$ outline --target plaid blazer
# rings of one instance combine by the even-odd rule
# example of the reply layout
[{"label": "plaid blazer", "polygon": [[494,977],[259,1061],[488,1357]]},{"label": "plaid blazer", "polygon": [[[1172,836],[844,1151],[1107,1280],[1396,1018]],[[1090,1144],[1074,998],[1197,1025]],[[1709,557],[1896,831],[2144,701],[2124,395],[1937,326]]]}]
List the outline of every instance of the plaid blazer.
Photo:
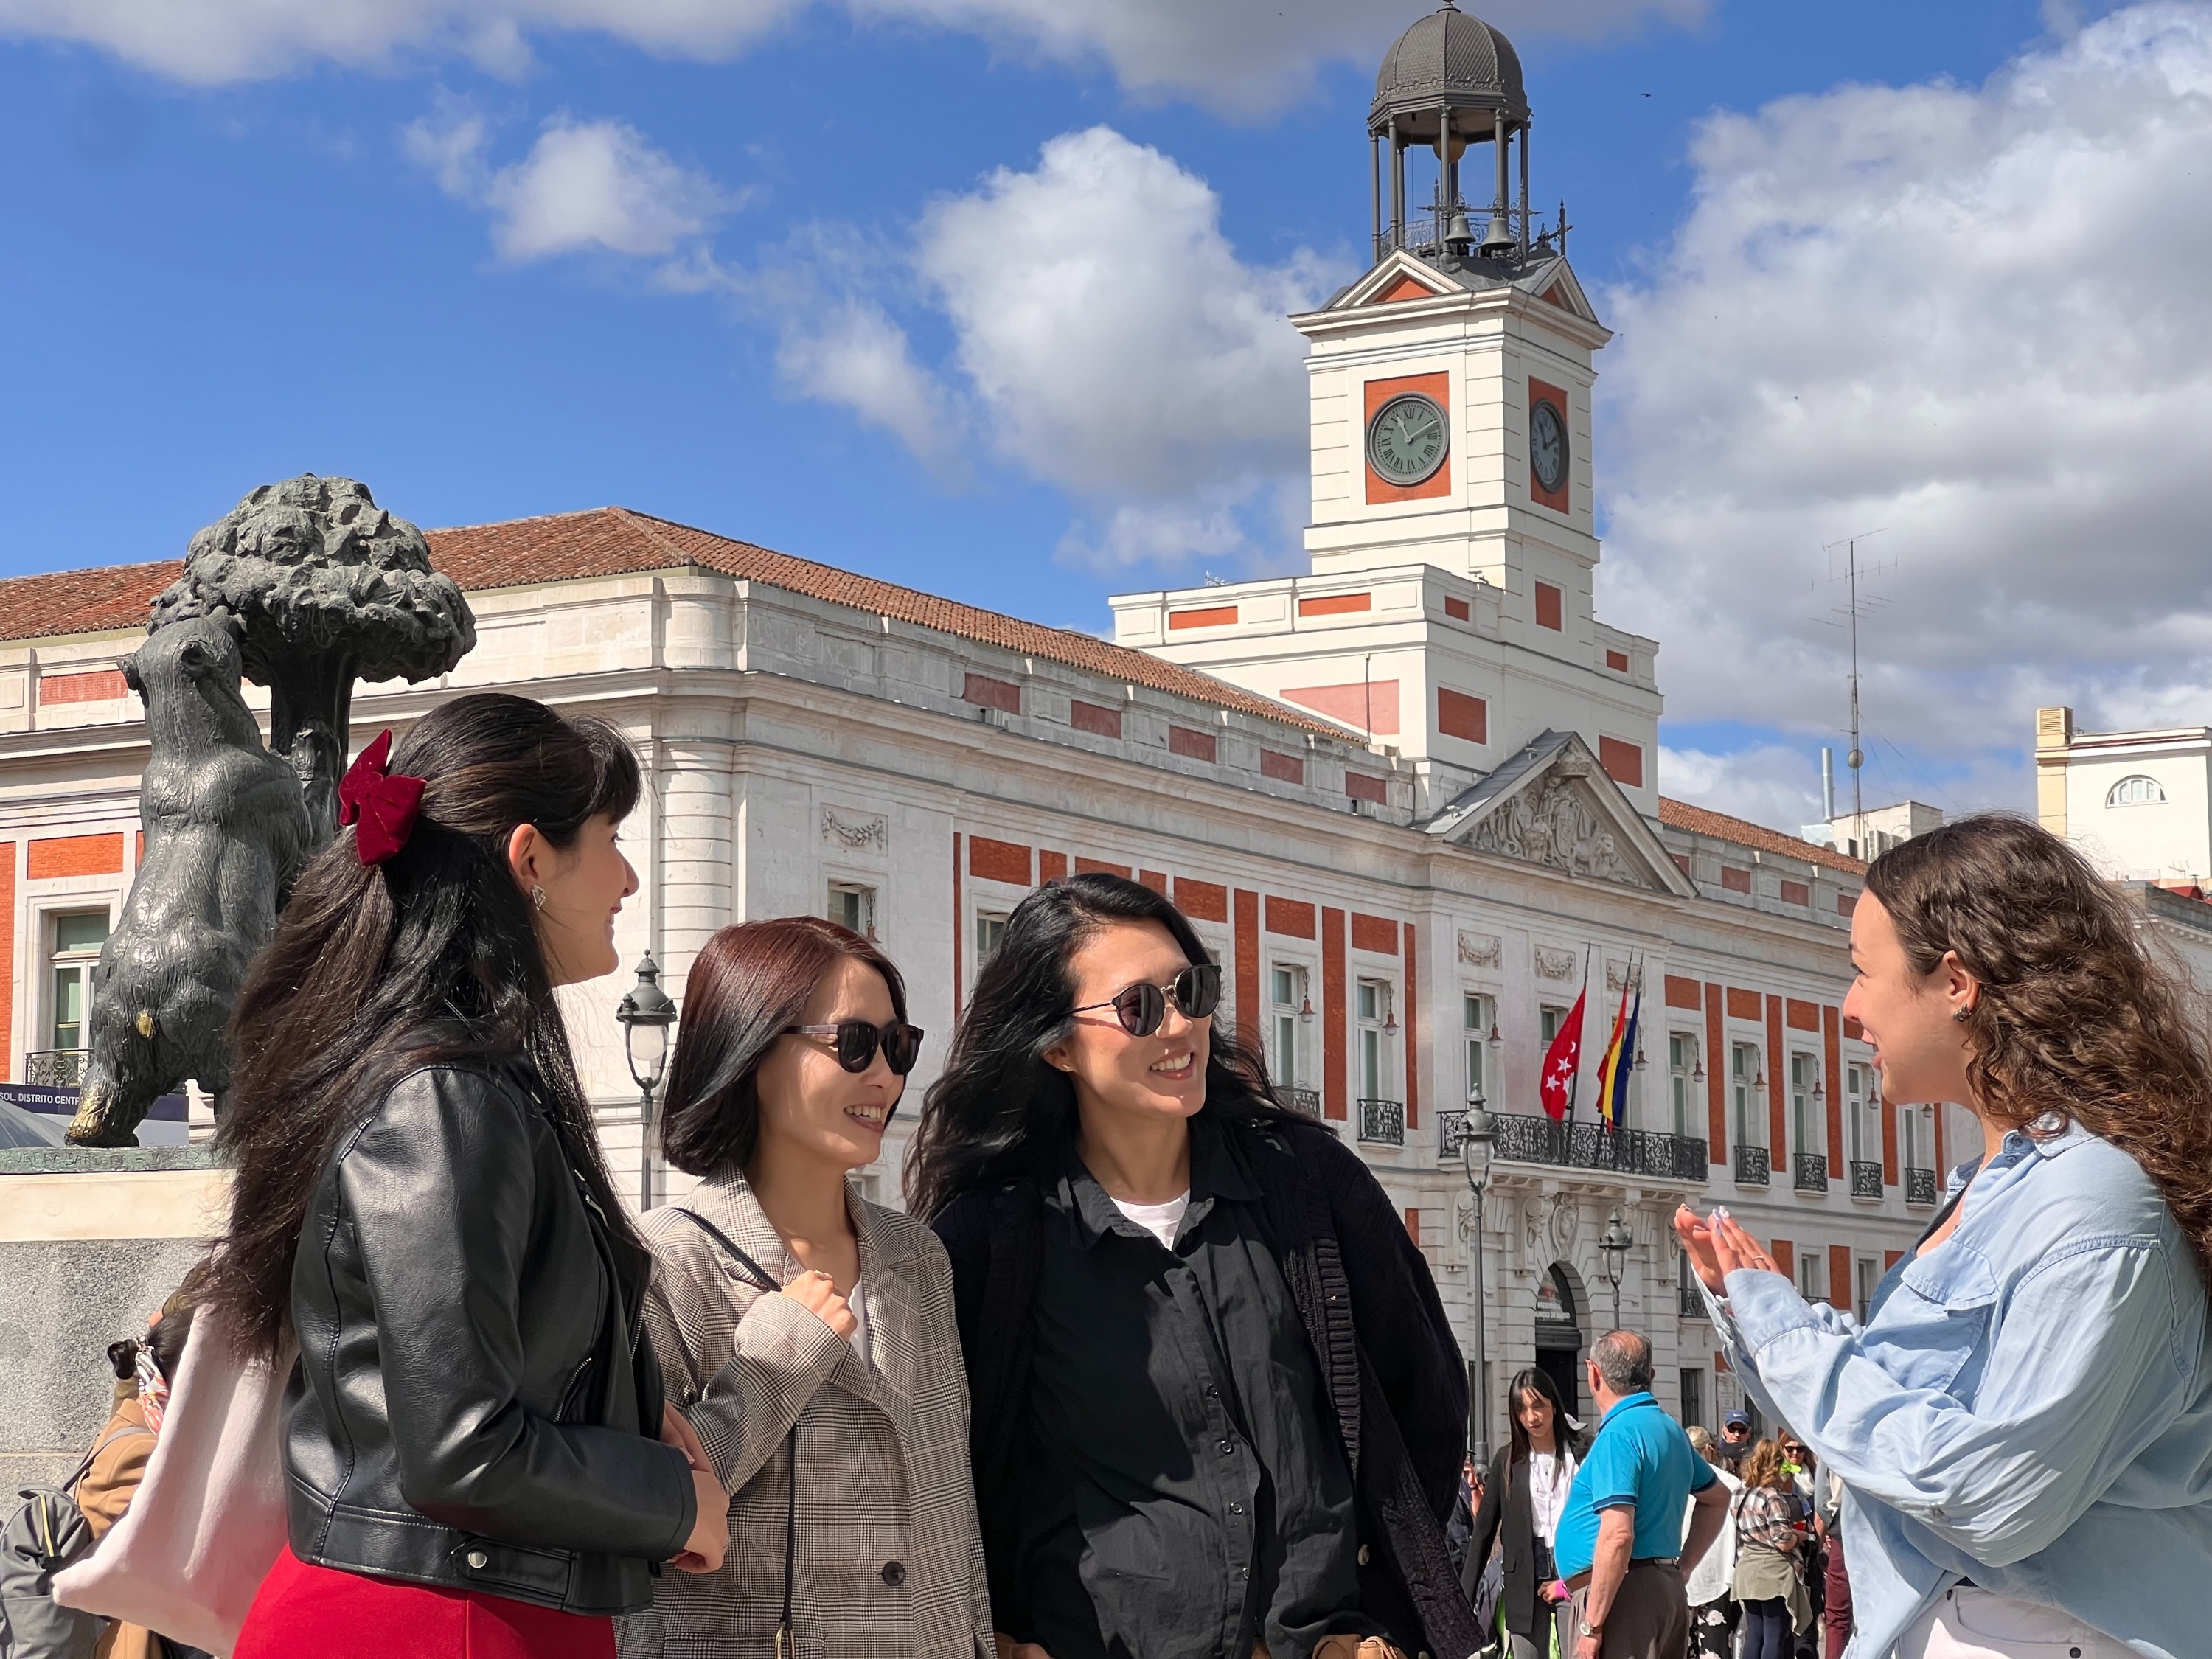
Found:
[{"label": "plaid blazer", "polygon": [[792,1431],[796,1425],[796,1558],[792,1633],[797,1659],[990,1659],[990,1609],[969,1459],[969,1403],[945,1250],[921,1223],[847,1193],[858,1237],[872,1365],[793,1300],[758,1291],[684,1208],[707,1218],[782,1283],[801,1273],[743,1180],[710,1182],[642,1220],[658,1258],[643,1319],[673,1398],[687,1412],[731,1498],[729,1555],[719,1573],[701,1577],[665,1570],[656,1581],[653,1608],[620,1621],[623,1659],[741,1659],[772,1655],[782,1600]]}]

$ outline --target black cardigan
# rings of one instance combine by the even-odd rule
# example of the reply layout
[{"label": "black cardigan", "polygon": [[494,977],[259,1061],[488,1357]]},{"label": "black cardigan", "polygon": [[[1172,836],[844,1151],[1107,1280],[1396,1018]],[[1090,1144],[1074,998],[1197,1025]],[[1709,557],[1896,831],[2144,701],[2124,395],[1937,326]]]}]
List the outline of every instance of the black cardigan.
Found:
[{"label": "black cardigan", "polygon": [[[1361,1605],[1408,1654],[1462,1659],[1483,1640],[1446,1553],[1443,1528],[1456,1493],[1468,1414],[1465,1370],[1426,1263],[1367,1166],[1329,1130],[1283,1113],[1251,1119],[1223,1114],[1246,1141],[1247,1164],[1261,1188],[1269,1239],[1314,1347],[1354,1478],[1362,1524]],[[1016,1510],[1012,1470],[1024,1433],[1042,1202],[1035,1176],[1001,1180],[957,1196],[932,1224],[948,1249],[971,1399],[971,1455],[994,1608],[1018,1605],[1018,1588],[1009,1583]]]}]

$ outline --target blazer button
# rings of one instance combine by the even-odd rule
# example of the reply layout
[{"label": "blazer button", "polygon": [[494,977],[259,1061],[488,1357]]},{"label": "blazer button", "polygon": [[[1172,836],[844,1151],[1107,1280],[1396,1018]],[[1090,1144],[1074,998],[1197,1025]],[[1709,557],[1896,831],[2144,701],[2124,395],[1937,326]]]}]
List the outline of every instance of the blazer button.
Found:
[{"label": "blazer button", "polygon": [[466,1553],[465,1559],[466,1565],[471,1570],[481,1571],[487,1567],[489,1560],[488,1553],[481,1548],[471,1548]]},{"label": "blazer button", "polygon": [[908,1571],[903,1564],[896,1560],[891,1560],[885,1563],[882,1568],[880,1576],[886,1585],[895,1589],[901,1587],[907,1582]]},{"label": "blazer button", "polygon": [[1357,1561],[1358,1565],[1364,1566],[1370,1565],[1371,1554],[1369,1546],[1362,1545],[1358,1550]]}]

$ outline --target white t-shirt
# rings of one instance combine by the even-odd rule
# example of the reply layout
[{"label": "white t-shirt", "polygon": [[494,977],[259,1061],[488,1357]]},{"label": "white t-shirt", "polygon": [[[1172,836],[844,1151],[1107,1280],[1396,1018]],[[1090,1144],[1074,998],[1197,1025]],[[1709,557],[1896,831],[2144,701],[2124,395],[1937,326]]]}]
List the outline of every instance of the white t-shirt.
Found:
[{"label": "white t-shirt", "polygon": [[872,1358],[871,1344],[871,1324],[868,1308],[869,1294],[865,1283],[857,1278],[847,1301],[856,1326],[848,1340],[863,1364],[872,1369]]},{"label": "white t-shirt", "polygon": [[1153,1233],[1165,1248],[1172,1249],[1177,1229],[1189,1205],[1189,1193],[1186,1192],[1162,1205],[1139,1205],[1115,1199],[1115,1206],[1127,1218]]},{"label": "white t-shirt", "polygon": [[1577,1464],[1572,1452],[1543,1453],[1530,1450],[1528,1474],[1533,1528],[1536,1534],[1548,1543],[1554,1540],[1556,1527],[1563,1511]]}]

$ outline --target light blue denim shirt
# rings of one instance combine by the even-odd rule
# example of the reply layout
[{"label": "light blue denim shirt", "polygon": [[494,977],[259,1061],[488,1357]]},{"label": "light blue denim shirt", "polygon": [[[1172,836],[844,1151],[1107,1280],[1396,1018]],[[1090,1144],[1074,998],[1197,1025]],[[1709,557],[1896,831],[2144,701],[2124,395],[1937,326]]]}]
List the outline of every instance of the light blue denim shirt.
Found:
[{"label": "light blue denim shirt", "polygon": [[1843,1529],[1857,1626],[1848,1659],[1879,1659],[1947,1588],[1964,1578],[1994,1594],[2058,1608],[2153,1659],[2197,1659],[2212,1651],[2212,1364],[2207,1364],[2207,1295],[2192,1249],[2163,1200],[2134,1158],[2076,1125],[2044,1140],[2011,1133],[1988,1167],[1961,1166],[1948,1189],[1965,1188],[1955,1231],[1942,1244],[1893,1268],[1875,1294],[1866,1325],[1826,1304],[1808,1304],[1781,1275],[1740,1270],[1727,1276],[1725,1298],[1705,1296],[1731,1362],[1764,1410],[1796,1432],[1845,1486]]}]

